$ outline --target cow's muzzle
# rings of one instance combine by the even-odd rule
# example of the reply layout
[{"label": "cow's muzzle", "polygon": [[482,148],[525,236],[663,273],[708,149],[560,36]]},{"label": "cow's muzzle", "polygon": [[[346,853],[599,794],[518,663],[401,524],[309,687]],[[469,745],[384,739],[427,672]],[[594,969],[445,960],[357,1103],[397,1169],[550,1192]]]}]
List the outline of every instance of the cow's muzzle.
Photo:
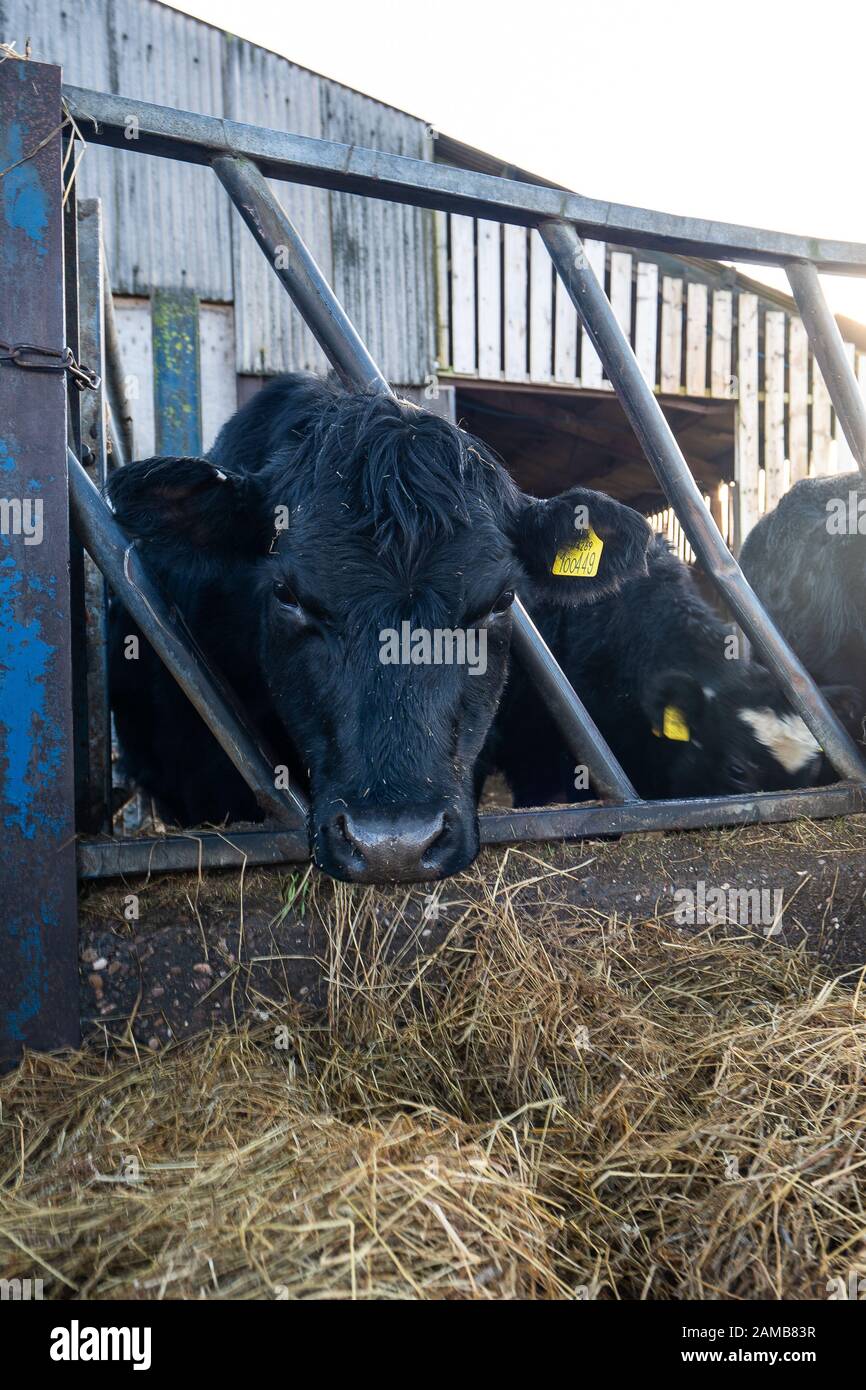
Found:
[{"label": "cow's muzzle", "polygon": [[435,880],[457,872],[471,862],[477,850],[477,833],[468,834],[458,819],[443,806],[369,808],[342,804],[318,826],[314,841],[314,858],[319,867],[337,879],[353,882],[378,883]]}]

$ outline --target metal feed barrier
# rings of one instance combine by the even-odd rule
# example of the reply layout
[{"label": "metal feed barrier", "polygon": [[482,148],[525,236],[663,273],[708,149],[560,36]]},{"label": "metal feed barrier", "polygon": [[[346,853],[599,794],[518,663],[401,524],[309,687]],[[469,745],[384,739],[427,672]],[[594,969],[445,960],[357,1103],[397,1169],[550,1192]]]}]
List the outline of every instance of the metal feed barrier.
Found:
[{"label": "metal feed barrier", "polygon": [[[602,203],[566,192],[318,139],[287,134],[73,87],[62,88],[57,66],[9,61],[0,65],[0,225],[3,291],[0,304],[3,407],[0,453],[4,494],[41,499],[45,537],[30,549],[18,534],[0,553],[5,694],[0,688],[2,845],[3,1003],[0,1041],[5,1055],[77,1041],[76,879],[149,871],[295,862],[308,858],[305,795],[275,789],[272,761],[223,681],[208,668],[175,609],[153,584],[101,496],[111,442],[115,463],[130,455],[98,238],[63,179],[78,129],[90,143],[211,166],[337,372],[354,390],[391,390],[266,180],[272,178],[536,228],[695,553],[765,663],[771,668],[842,780],[830,787],[738,797],[642,802],[519,600],[514,605],[513,642],[578,762],[586,765],[603,802],[565,808],[491,812],[480,817],[482,842],[489,844],[842,815],[862,809],[866,766],[856,747],[749,587],[707,509],[678,445],[582,248],[581,233],[624,245],[784,266],[853,456],[866,475],[866,411],[835,321],[825,304],[816,273],[866,274],[866,245],[817,240]],[[200,830],[134,840],[79,833],[110,825],[110,764],[105,676],[104,596],[82,556],[83,545],[251,788],[273,827],[225,833]],[[68,361],[20,346],[66,347],[95,367],[105,383],[83,409]]]}]

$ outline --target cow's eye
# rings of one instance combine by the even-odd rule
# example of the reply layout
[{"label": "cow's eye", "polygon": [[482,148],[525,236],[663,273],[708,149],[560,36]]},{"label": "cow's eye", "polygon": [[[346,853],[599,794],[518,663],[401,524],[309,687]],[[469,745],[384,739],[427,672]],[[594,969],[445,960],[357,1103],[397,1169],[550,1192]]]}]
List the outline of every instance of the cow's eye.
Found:
[{"label": "cow's eye", "polygon": [[301,609],[301,605],[296,595],[289,585],[285,581],[279,580],[275,580],[273,586],[274,595],[280,605],[288,608]]},{"label": "cow's eye", "polygon": [[514,591],[509,590],[505,590],[497,599],[491,609],[491,615],[496,616],[505,613],[513,604],[515,597]]}]

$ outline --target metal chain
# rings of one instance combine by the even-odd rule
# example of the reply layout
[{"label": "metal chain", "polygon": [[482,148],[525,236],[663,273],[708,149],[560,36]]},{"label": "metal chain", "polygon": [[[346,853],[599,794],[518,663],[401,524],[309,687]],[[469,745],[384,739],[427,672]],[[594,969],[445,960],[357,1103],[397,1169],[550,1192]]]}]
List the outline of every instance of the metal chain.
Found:
[{"label": "metal chain", "polygon": [[97,373],[76,362],[73,352],[68,346],[61,349],[43,347],[27,343],[11,344],[0,341],[0,365],[10,364],[25,370],[53,373],[64,373],[69,375],[79,390],[97,390],[102,382]]}]

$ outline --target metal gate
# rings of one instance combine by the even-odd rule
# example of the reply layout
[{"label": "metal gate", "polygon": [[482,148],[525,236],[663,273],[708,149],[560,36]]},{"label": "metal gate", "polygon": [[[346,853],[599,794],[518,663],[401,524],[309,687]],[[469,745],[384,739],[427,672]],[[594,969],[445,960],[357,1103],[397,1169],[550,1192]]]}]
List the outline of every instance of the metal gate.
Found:
[{"label": "metal gate", "polygon": [[[565,808],[491,812],[480,816],[482,843],[491,844],[840,815],[862,809],[866,767],[862,756],[753,593],[706,508],[691,472],[583,250],[582,233],[618,244],[784,266],[853,456],[866,475],[866,409],[817,273],[866,274],[866,245],[812,239],[599,202],[575,194],[328,141],[254,127],[61,84],[56,66],[11,61],[0,64],[0,217],[3,288],[0,329],[6,361],[0,464],[3,489],[38,495],[45,510],[45,542],[32,550],[8,544],[0,564],[7,643],[7,696],[0,695],[0,722],[7,730],[5,778],[0,793],[6,831],[0,852],[5,882],[3,1046],[6,1052],[72,1043],[78,1038],[75,879],[148,871],[290,862],[308,858],[305,794],[275,789],[272,762],[223,681],[208,668],[178,613],[149,580],[136,552],[100,496],[106,458],[101,409],[88,408],[84,422],[65,347],[86,361],[108,362],[108,402],[115,450],[122,451],[121,405],[112,382],[98,243],[79,236],[73,184],[63,191],[79,130],[92,143],[210,166],[340,376],[351,389],[391,390],[266,180],[272,178],[537,228],[689,543],[756,650],[824,750],[841,780],[830,787],[776,793],[649,802],[640,798],[517,598],[511,639],[577,761],[586,765],[601,802]],[[105,675],[83,669],[86,574],[83,545],[253,791],[271,827],[230,833],[192,831],[130,840],[87,834],[107,776]],[[68,487],[72,531],[65,520]]]}]

